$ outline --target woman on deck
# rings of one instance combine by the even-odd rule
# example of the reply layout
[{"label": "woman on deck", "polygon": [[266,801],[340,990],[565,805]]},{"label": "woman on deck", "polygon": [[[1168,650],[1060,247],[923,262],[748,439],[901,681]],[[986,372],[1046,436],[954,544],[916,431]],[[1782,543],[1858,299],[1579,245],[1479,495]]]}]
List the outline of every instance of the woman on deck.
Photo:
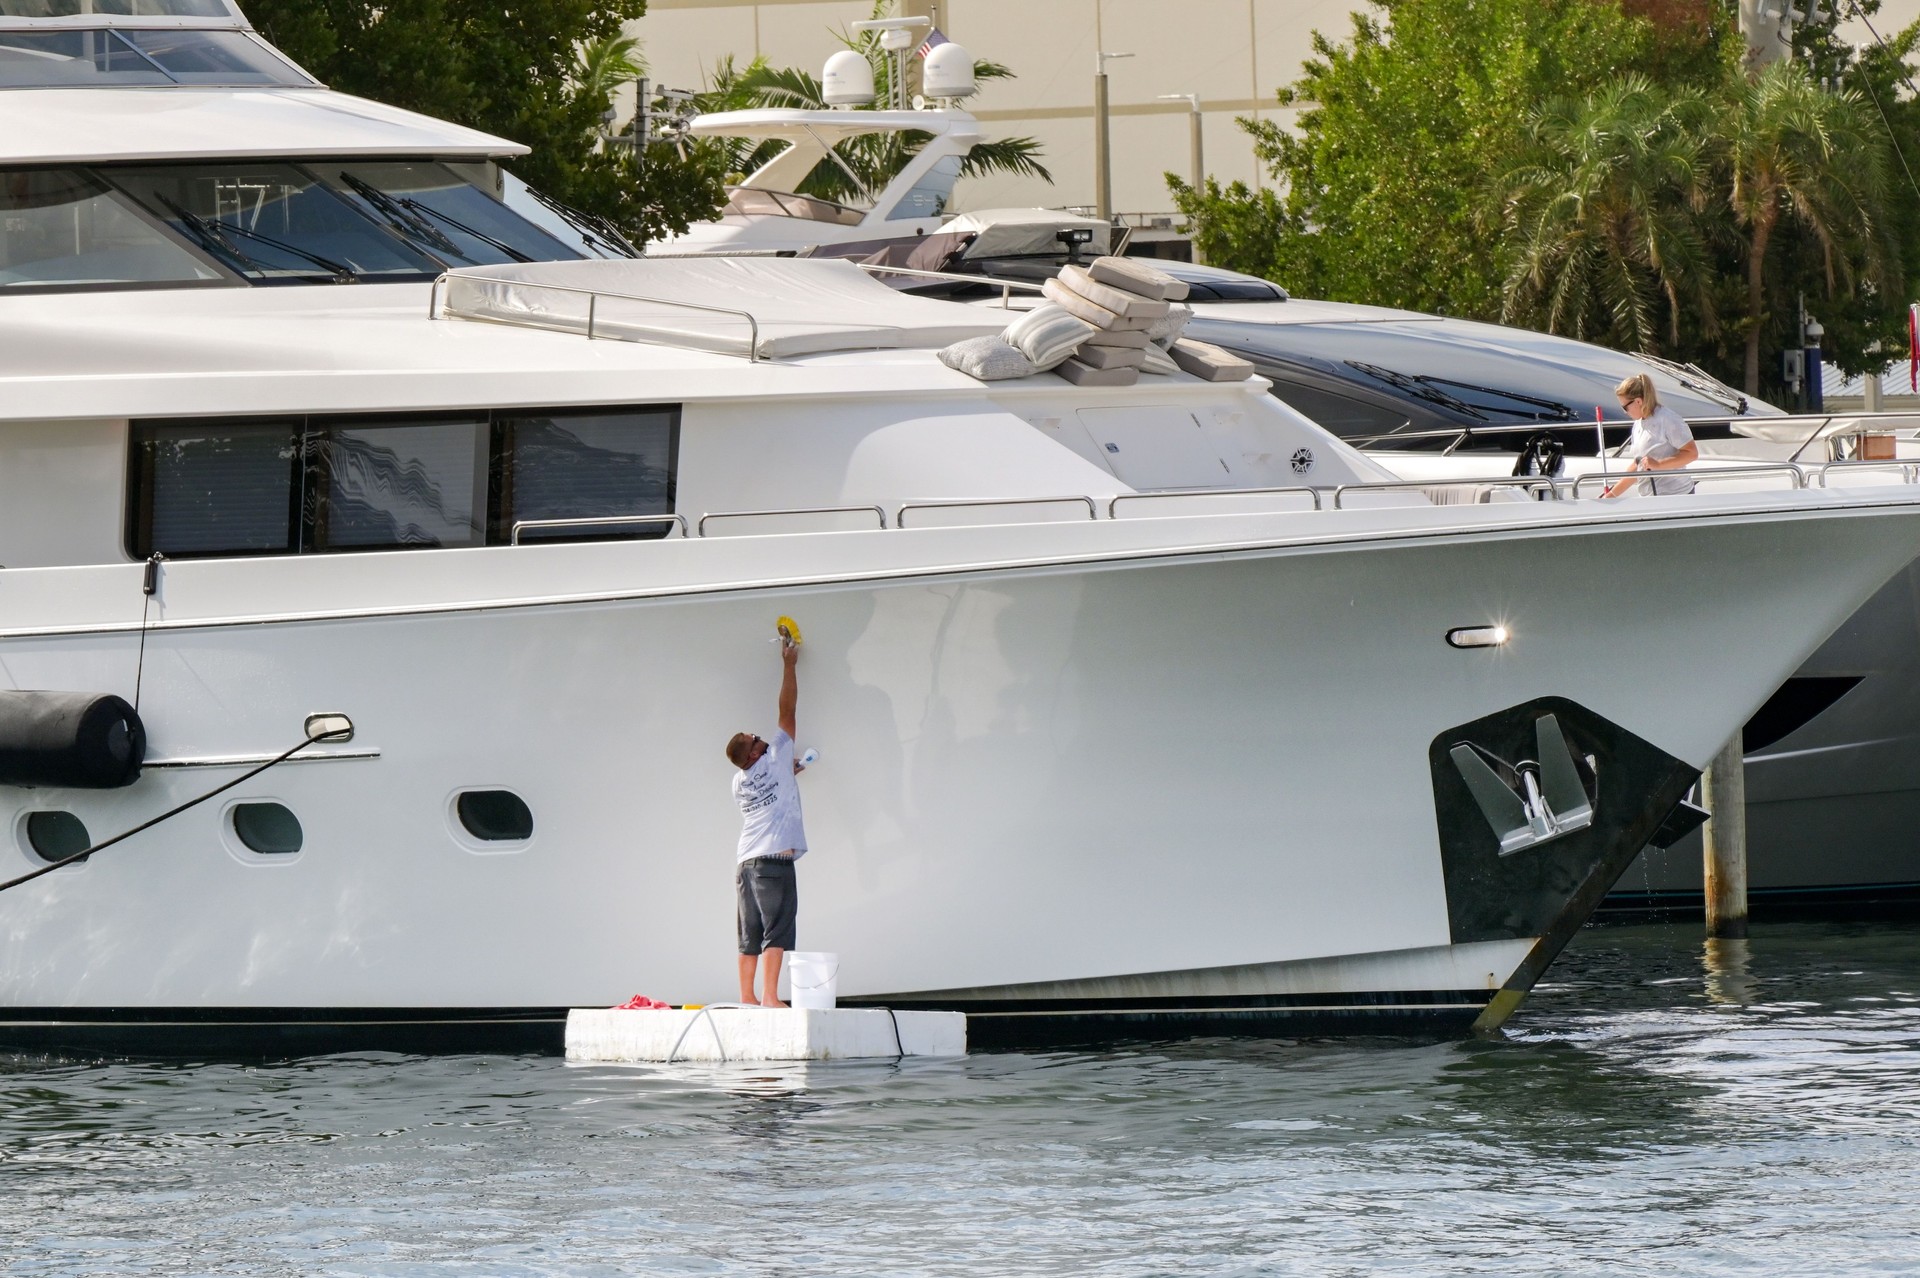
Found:
[{"label": "woman on deck", "polygon": [[[1659,406],[1656,387],[1647,373],[1630,376],[1616,386],[1616,395],[1625,413],[1636,422],[1624,454],[1633,459],[1631,472],[1681,469],[1697,459],[1700,452],[1685,421],[1671,409]],[[1681,478],[1650,480],[1653,493],[1663,495],[1693,492],[1696,482]],[[1608,498],[1623,496],[1642,481],[1627,479],[1611,484],[1601,495]]]}]

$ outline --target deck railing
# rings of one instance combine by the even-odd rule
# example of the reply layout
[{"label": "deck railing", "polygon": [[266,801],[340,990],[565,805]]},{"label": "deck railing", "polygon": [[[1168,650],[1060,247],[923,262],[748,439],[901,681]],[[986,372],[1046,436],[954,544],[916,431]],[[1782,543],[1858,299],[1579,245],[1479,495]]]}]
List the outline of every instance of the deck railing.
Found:
[{"label": "deck railing", "polygon": [[[1123,504],[1163,501],[1207,502],[1272,497],[1305,497],[1307,501],[1291,509],[1221,511],[1225,514],[1297,514],[1362,509],[1348,499],[1357,494],[1433,496],[1448,489],[1466,489],[1479,502],[1502,490],[1523,501],[1530,496],[1558,501],[1582,500],[1582,489],[1624,482],[1639,484],[1658,478],[1684,478],[1695,482],[1744,481],[1757,476],[1784,479],[1791,490],[1830,486],[1830,476],[1891,472],[1904,484],[1920,483],[1920,459],[1907,461],[1835,462],[1821,467],[1810,476],[1807,468],[1791,463],[1769,463],[1746,466],[1691,468],[1668,471],[1584,475],[1569,481],[1543,477],[1509,476],[1446,480],[1400,480],[1341,485],[1331,489],[1332,502],[1325,501],[1326,490],[1302,486],[1263,488],[1173,490],[1117,494],[1105,500],[1107,521],[1118,521]],[[1065,494],[1024,498],[918,501],[899,504],[890,523],[886,508],[881,504],[711,512],[698,517],[693,536],[704,537],[710,521],[846,514],[874,515],[879,530],[910,528],[908,513],[1069,506],[1084,511],[1086,521],[1101,521],[1100,502],[1086,494]],[[556,539],[522,543],[522,530],[603,527],[625,524],[674,524],[686,539],[689,525],[681,514],[523,521],[512,524],[512,544],[550,544]],[[922,523],[921,529],[965,525]],[[995,523],[1006,526],[1022,521],[1010,518]]]},{"label": "deck railing", "polygon": [[[595,339],[601,301],[632,301],[745,319],[749,332],[746,355],[750,362],[761,361],[758,319],[747,310],[640,294],[527,281],[495,276],[464,274],[458,276],[459,280],[587,297],[583,334],[590,340]],[[509,314],[476,314],[481,320],[552,331],[579,332],[578,322],[570,321],[546,321],[522,311]],[[659,341],[720,354],[740,354],[736,350],[722,349],[718,338],[706,346],[671,333],[658,336]],[[444,274],[434,280],[430,290],[428,319],[438,319],[446,310],[440,300],[441,286],[452,277]]]}]

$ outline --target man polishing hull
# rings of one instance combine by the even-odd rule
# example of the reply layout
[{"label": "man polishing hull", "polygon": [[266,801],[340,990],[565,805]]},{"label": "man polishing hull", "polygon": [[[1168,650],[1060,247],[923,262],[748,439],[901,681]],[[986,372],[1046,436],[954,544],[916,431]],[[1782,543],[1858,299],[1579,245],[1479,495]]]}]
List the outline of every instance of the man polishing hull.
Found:
[{"label": "man polishing hull", "polygon": [[[770,1007],[785,1007],[776,994],[784,955],[795,946],[797,906],[795,863],[806,851],[794,742],[797,695],[796,663],[799,651],[797,637],[784,623],[780,628],[783,671],[778,703],[778,726],[770,741],[748,732],[735,733],[726,746],[726,756],[739,769],[731,786],[744,818],[736,857],[736,891],[738,915],[740,1002]],[[755,976],[765,955],[761,995],[755,997]]]}]

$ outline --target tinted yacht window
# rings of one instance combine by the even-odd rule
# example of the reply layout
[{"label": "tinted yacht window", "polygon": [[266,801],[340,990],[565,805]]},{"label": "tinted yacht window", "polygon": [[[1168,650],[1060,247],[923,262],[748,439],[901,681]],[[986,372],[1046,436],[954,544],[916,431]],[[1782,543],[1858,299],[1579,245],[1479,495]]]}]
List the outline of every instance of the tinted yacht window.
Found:
[{"label": "tinted yacht window", "polygon": [[[670,411],[640,412],[533,415],[503,418],[492,486],[499,514],[494,529],[495,541],[511,541],[514,522],[660,515],[673,511],[678,415]],[[608,525],[604,535],[619,537],[663,537],[668,531],[668,524]],[[581,536],[580,530],[528,530],[522,541]]]},{"label": "tinted yacht window", "polygon": [[938,218],[944,213],[962,168],[961,157],[948,155],[937,160],[914,186],[897,202],[887,216],[892,220],[919,217]]},{"label": "tinted yacht window", "polygon": [[25,31],[0,31],[0,87],[61,87],[66,86],[164,84],[172,83],[171,78],[112,31],[99,30]]},{"label": "tinted yacht window", "polygon": [[1411,420],[1404,412],[1327,391],[1296,381],[1286,380],[1270,369],[1262,368],[1261,373],[1273,379],[1272,394],[1327,430],[1344,437],[1370,437],[1389,433],[1407,427]]},{"label": "tinted yacht window", "polygon": [[346,197],[423,252],[450,266],[577,258],[582,256],[442,164],[431,162],[357,162],[342,164],[316,163],[310,166]]},{"label": "tinted yacht window", "polygon": [[223,85],[271,84],[309,84],[313,83],[262,43],[239,31],[132,29],[118,33],[168,75],[179,83]]},{"label": "tinted yacht window", "polygon": [[313,534],[313,549],[359,549],[482,545],[484,531],[487,427],[483,419],[451,422],[390,425],[332,424],[310,435],[308,451],[310,462],[305,499],[321,506],[307,512],[306,522]]},{"label": "tinted yacht window", "polygon": [[97,287],[133,284],[176,284],[215,283],[226,278],[212,263],[137,214],[122,198],[85,174],[64,170],[0,171],[0,290],[40,287]]},{"label": "tinted yacht window", "polygon": [[522,540],[653,538],[667,535],[667,523],[620,523],[623,517],[671,514],[673,508],[678,426],[677,408],[653,407],[554,412],[504,411],[427,419],[420,416],[137,422],[131,428],[127,551],[138,560],[157,552],[173,557],[411,549],[508,544],[516,521],[590,518],[614,521],[584,528],[529,529]]},{"label": "tinted yacht window", "polygon": [[260,283],[278,283],[357,276],[401,278],[437,275],[440,265],[374,223],[308,173],[289,163],[257,163],[163,166],[102,170],[116,186],[132,195],[148,211],[232,269]]},{"label": "tinted yacht window", "polygon": [[[155,29],[119,30],[0,31],[0,87],[68,87],[187,84],[214,85],[312,85],[316,83],[255,38],[237,31]],[[94,11],[109,12],[103,4]]]},{"label": "tinted yacht window", "polygon": [[158,551],[171,557],[217,554],[284,553],[294,548],[295,487],[300,438],[298,422],[218,423],[136,426],[130,490],[135,531],[132,548],[139,559]]}]

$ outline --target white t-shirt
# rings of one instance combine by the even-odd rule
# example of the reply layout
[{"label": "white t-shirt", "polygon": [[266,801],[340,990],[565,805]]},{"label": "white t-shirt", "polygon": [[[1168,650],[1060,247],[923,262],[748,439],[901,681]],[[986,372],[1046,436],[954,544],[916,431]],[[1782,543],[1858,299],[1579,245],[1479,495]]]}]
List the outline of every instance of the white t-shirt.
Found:
[{"label": "white t-shirt", "polygon": [[776,729],[760,759],[750,768],[737,772],[731,788],[745,819],[737,853],[736,862],[790,853],[796,861],[808,851],[802,823],[801,797],[794,769],[794,740],[783,731]]},{"label": "white t-shirt", "polygon": [[[1648,458],[1662,460],[1673,457],[1694,441],[1686,422],[1671,409],[1661,406],[1637,421],[1623,454],[1630,459]],[[1695,480],[1664,476],[1650,481],[1656,494],[1666,495],[1692,492],[1697,484]]]}]

